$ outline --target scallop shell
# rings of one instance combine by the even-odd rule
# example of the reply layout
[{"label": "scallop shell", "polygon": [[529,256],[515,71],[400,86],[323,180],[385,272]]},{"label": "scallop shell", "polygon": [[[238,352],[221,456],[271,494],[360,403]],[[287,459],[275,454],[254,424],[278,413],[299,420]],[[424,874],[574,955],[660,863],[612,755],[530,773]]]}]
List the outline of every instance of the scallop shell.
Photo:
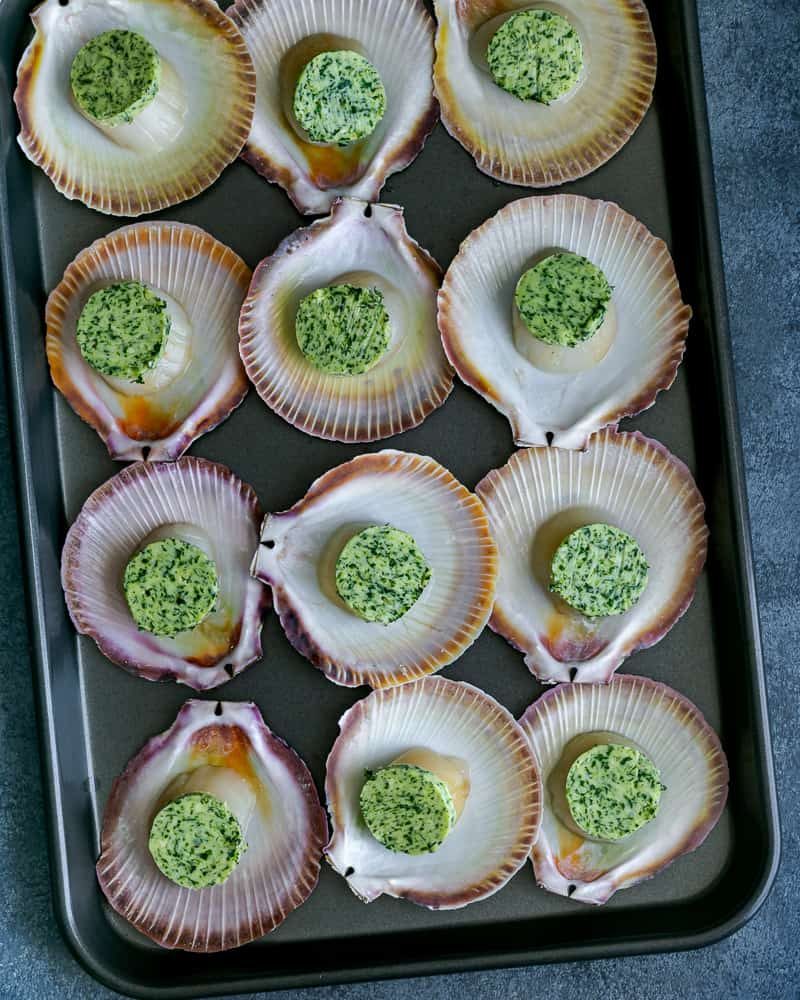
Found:
[{"label": "scallop shell", "polygon": [[[119,666],[149,680],[177,680],[197,690],[207,690],[225,682],[261,656],[261,619],[270,599],[266,588],[248,575],[248,565],[257,542],[260,510],[255,492],[225,467],[200,458],[186,457],[174,463],[140,463],[128,466],[93,492],[69,530],[62,554],[61,577],[70,616],[78,632],[94,639],[103,654]],[[216,565],[219,581],[218,608],[198,626],[173,638],[152,635],[138,630],[129,611],[122,588],[123,569],[131,556],[154,532],[170,524],[198,529]]]},{"label": "scallop shell", "polygon": [[[505,708],[475,686],[431,676],[400,687],[375,691],[351,707],[340,720],[340,733],[328,758],[325,789],[333,832],[325,853],[332,867],[346,878],[352,891],[367,903],[383,894],[406,899],[431,909],[456,909],[485,898],[502,888],[524,864],[539,831],[543,798],[538,770],[523,733]],[[465,760],[469,769],[470,791],[462,814],[441,847],[435,853],[412,856],[389,851],[370,835],[360,817],[359,796],[366,769],[378,769],[414,746]]]},{"label": "scallop shell", "polygon": [[549,106],[521,100],[494,84],[484,53],[491,35],[482,40],[475,35],[486,23],[533,5],[527,0],[435,0],[438,28],[436,38],[435,89],[441,105],[442,120],[449,133],[473,156],[480,171],[506,183],[535,187],[550,187],[580,178],[601,166],[623,147],[638,126],[650,105],[656,72],[656,46],[646,7],[640,0],[561,0],[534,5],[565,16],[579,34],[584,52],[584,74],[574,90]]},{"label": "scallop shell", "polygon": [[[496,603],[489,626],[525,654],[525,665],[545,684],[561,681],[606,682],[629,654],[657,643],[689,608],[706,555],[708,531],[704,519],[704,502],[687,467],[661,444],[638,433],[620,433],[606,429],[591,438],[585,453],[549,448],[533,448],[516,452],[505,466],[488,474],[475,488],[485,507],[498,548],[500,560]],[[637,605],[623,615],[588,620],[549,591],[550,561],[559,543],[574,528],[597,521],[611,524],[631,534],[643,549],[650,566],[647,586]]]},{"label": "scallop shell", "polygon": [[[212,0],[68,0],[46,0],[30,14],[36,31],[18,66],[18,84],[14,97],[21,125],[18,141],[29,160],[41,167],[62,194],[106,214],[132,216],[157,211],[193,197],[213,184],[224,168],[237,157],[249,132],[255,103],[255,72],[241,33]],[[70,68],[77,51],[93,36],[113,28],[124,28],[144,34],[175,73],[187,101],[180,132],[149,141],[144,148],[131,149],[118,131],[112,139],[81,114],[73,102],[69,84]]]},{"label": "scallop shell", "polygon": [[[368,685],[381,688],[411,681],[436,671],[456,660],[475,640],[487,622],[492,607],[496,572],[496,551],[481,502],[434,459],[414,454],[388,450],[358,457],[327,472],[312,485],[305,497],[286,512],[266,515],[252,573],[272,587],[274,606],[290,643],[333,682],[347,686]],[[401,619],[387,626],[360,620],[345,607],[331,581],[337,553],[331,549],[343,532],[384,523],[411,533],[432,569],[432,578],[421,598]]]},{"label": "scallop shell", "polygon": [[[199,952],[215,952],[240,946],[277,928],[287,916],[307,899],[317,884],[322,850],[327,837],[327,821],[309,770],[299,756],[267,727],[255,703],[188,700],[169,729],[149,740],[114,782],[104,815],[96,877],[111,906],[139,931],[163,947]],[[197,890],[180,887],[161,874],[148,850],[149,827],[158,803],[170,782],[183,773],[208,763],[230,767],[258,787],[257,805],[246,833],[248,848],[230,877],[221,885]]]},{"label": "scallop shell", "polygon": [[547,890],[582,902],[602,904],[619,889],[627,888],[658,873],[678,857],[699,847],[718,821],[728,796],[728,765],[717,736],[696,707],[682,695],[663,684],[646,678],[620,675],[607,684],[561,685],[548,691],[527,709],[519,722],[534,751],[545,788],[550,773],[559,760],[567,742],[582,733],[610,731],[624,736],[643,750],[659,770],[664,786],[658,816],[632,835],[612,844],[583,839],[563,825],[553,811],[549,794],[545,791],[542,826],[532,856],[537,882]]},{"label": "scallop shell", "polygon": [[[269,181],[282,185],[301,214],[327,213],[336,197],[344,195],[375,202],[388,176],[408,166],[417,157],[438,118],[438,106],[432,92],[433,21],[419,0],[326,0],[236,0],[229,12],[244,35],[255,62],[257,81],[256,109],[252,129],[242,157]],[[303,43],[316,38],[321,44],[308,50],[307,59],[329,48],[355,48],[368,58],[380,74],[387,96],[387,109],[383,120],[365,141],[343,149],[304,142],[284,114],[281,75],[296,54],[298,75],[303,66]]]},{"label": "scallop shell", "polygon": [[[240,318],[240,351],[248,376],[266,404],[293,426],[313,436],[352,443],[370,441],[390,436],[418,425],[426,416],[445,401],[453,386],[453,372],[443,352],[436,324],[436,294],[442,279],[439,265],[407,233],[401,207],[341,199],[335,203],[330,216],[290,235],[257,267]],[[295,316],[300,300],[316,288],[333,283],[354,272],[372,276],[384,294],[392,325],[392,338],[386,353],[376,366],[361,375],[331,375],[317,369],[302,354],[295,335]]]},{"label": "scallop shell", "polygon": [[[506,206],[467,237],[447,272],[439,297],[439,325],[446,353],[460,377],[509,419],[516,443],[522,446],[551,443],[564,448],[582,448],[591,432],[652,406],[658,392],[671,386],[682,358],[691,310],[682,300],[672,260],[665,243],[615,204],[573,195],[555,195],[518,200]],[[535,366],[516,349],[512,327],[512,312],[516,282],[537,254],[557,248],[583,255],[603,270],[612,286],[617,332],[606,357],[587,370],[573,374],[546,372]]]},{"label": "scallop shell", "polygon": [[[173,222],[139,222],[102,237],[78,254],[48,299],[46,312],[48,360],[53,381],[79,416],[99,433],[114,460],[172,460],[179,457],[194,440],[224,420],[243,400],[249,386],[237,350],[236,321],[252,272],[233,251],[196,226]],[[127,395],[84,361],[75,336],[77,322],[85,302],[99,288],[121,280],[137,280],[170,297],[182,308],[190,323],[192,342],[188,363],[171,383],[150,394]]]}]

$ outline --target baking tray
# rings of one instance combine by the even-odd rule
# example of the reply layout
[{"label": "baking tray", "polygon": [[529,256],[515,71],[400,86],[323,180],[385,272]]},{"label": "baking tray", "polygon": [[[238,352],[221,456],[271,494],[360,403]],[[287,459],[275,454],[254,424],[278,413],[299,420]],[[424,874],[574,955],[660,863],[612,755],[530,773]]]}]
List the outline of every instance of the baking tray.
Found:
[{"label": "baking tray", "polygon": [[[55,910],[68,945],[90,973],[121,993],[158,1000],[697,947],[716,941],[745,923],[765,898],[777,869],[779,836],[711,160],[694,0],[650,3],[660,60],[654,103],[634,137],[607,166],[564,189],[617,201],[671,245],[685,298],[694,307],[687,354],[674,387],[648,412],[622,424],[655,436],[690,464],[707,502],[711,536],[708,564],[689,612],[660,644],[631,658],[623,669],[665,681],[691,697],[719,732],[731,763],[729,807],[705,844],[655,879],[617,895],[604,908],[591,908],[538,890],[529,864],[497,895],[460,911],[432,912],[385,897],[365,907],[326,865],[314,895],[272,935],[232,952],[206,956],[161,950],[140,936],[106,906],[94,878],[99,822],[112,779],[149,736],[166,728],[191,691],[176,685],[143,682],[108,663],[90,640],[75,637],[59,586],[59,557],[65,531],[89,492],[117,470],[96,434],[79,420],[50,386],[44,350],[44,298],[78,250],[123,223],[61,198],[41,172],[29,166],[13,141],[18,127],[10,99],[17,61],[30,35],[27,0],[0,0],[0,191],[6,348],[47,813]],[[502,206],[532,191],[501,185],[480,174],[467,154],[438,126],[419,159],[385,187],[382,198],[405,206],[410,232],[446,266],[466,233]],[[273,729],[298,749],[320,785],[340,714],[367,690],[338,689],[292,650],[271,615],[264,628],[264,660],[206,697],[256,700]],[[317,475],[363,449],[307,438],[273,415],[252,392],[243,407],[191,451],[228,464],[255,487],[266,511],[290,507]],[[204,195],[163,215],[201,225],[254,264],[301,222],[283,192],[238,162]],[[507,422],[477,396],[458,383],[450,400],[420,427],[391,440],[391,446],[431,454],[470,486],[514,450]],[[488,631],[446,674],[480,685],[519,715],[541,690],[507,642]]]}]

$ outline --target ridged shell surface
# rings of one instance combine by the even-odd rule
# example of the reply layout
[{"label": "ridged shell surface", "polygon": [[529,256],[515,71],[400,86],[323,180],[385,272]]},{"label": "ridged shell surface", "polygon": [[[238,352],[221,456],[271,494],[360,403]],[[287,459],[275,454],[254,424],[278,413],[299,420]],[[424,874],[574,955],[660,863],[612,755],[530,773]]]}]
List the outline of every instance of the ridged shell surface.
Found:
[{"label": "ridged shell surface", "polygon": [[[361,456],[326,473],[312,485],[306,496],[287,512],[266,515],[252,573],[272,587],[274,605],[288,639],[303,656],[335,683],[347,686],[366,684],[379,688],[405,683],[436,671],[457,659],[477,638],[491,614],[496,572],[496,551],[481,502],[433,458],[388,450]],[[337,594],[333,577],[336,555],[344,544],[343,533],[354,533],[368,526],[389,524],[412,535],[431,569],[431,580],[420,598],[404,616],[388,626],[364,620],[353,614]]]},{"label": "ridged shell surface", "polygon": [[[400,207],[344,199],[336,202],[330,216],[290,235],[256,269],[239,321],[241,356],[250,379],[266,404],[293,426],[316,437],[354,443],[384,438],[414,427],[447,399],[453,384],[453,372],[443,350],[436,325],[436,297],[442,273],[434,259],[408,235]],[[319,370],[302,353],[295,334],[295,317],[300,300],[317,288],[347,280],[355,272],[382,290],[391,325],[391,337],[387,351],[374,367],[361,375],[332,375]]]},{"label": "ridged shell surface", "polygon": [[[515,453],[506,465],[489,473],[475,488],[484,505],[498,548],[500,565],[496,601],[490,625],[525,655],[525,664],[538,679],[546,683],[574,680],[580,682],[607,681],[628,656],[659,641],[689,607],[706,556],[708,531],[704,519],[704,502],[687,467],[660,444],[636,432],[623,433],[606,430],[592,437],[584,453],[552,448],[528,448]],[[584,524],[606,522],[632,535],[642,548],[649,564],[648,583],[638,603],[624,614],[601,618],[586,618],[549,591],[551,559],[565,535]]]},{"label": "ridged shell surface", "polygon": [[[197,690],[207,690],[225,682],[261,656],[261,619],[270,599],[267,590],[247,572],[257,540],[260,509],[254,491],[227,468],[199,458],[185,457],[174,463],[140,463],[128,466],[89,496],[68,533],[62,554],[61,576],[69,613],[78,632],[92,637],[106,657],[128,671],[150,680],[177,680]],[[155,531],[175,525],[179,534],[187,527],[199,532],[217,570],[219,590],[217,608],[199,625],[170,639],[138,630],[126,603],[121,580],[127,562]]]},{"label": "ridged shell surface", "polygon": [[[224,420],[243,400],[249,385],[238,353],[237,322],[252,272],[233,251],[196,226],[174,222],[136,222],[97,240],[76,257],[48,299],[46,312],[48,360],[53,381],[79,416],[93,427],[105,442],[111,457],[120,460],[172,460],[178,458],[194,440]],[[138,281],[176,302],[188,321],[188,346],[186,362],[170,382],[148,393],[127,394],[85,362],[76,339],[76,328],[82,309],[91,295],[102,287],[121,281]]]},{"label": "ridged shell surface", "polygon": [[[446,353],[461,378],[509,419],[516,443],[523,446],[551,443],[564,448],[582,448],[591,433],[652,406],[658,392],[671,386],[683,355],[691,310],[682,300],[672,259],[665,243],[651,234],[643,224],[614,204],[569,194],[527,198],[510,203],[466,238],[446,274],[439,296],[439,325]],[[584,371],[569,374],[540,369],[516,348],[512,324],[515,286],[537,255],[561,249],[586,257],[604,272],[613,289],[612,301],[617,327],[612,344],[603,359]]]},{"label": "ridged shell surface", "polygon": [[[695,705],[670,687],[646,678],[620,675],[607,684],[562,685],[550,690],[530,706],[519,722],[534,752],[545,789],[542,828],[531,855],[537,880],[545,889],[581,902],[602,904],[614,893],[653,876],[681,855],[699,847],[717,823],[727,799],[729,770],[718,738]],[[576,735],[597,732],[610,732],[631,740],[657,767],[664,788],[656,817],[631,835],[615,843],[600,842],[582,838],[565,826],[554,812],[547,782],[565,747]]]},{"label": "ridged shell surface", "polygon": [[[171,728],[148,741],[113,784],[104,815],[96,877],[111,906],[134,927],[161,946],[196,952],[214,952],[241,946],[272,931],[311,894],[318,881],[321,854],[327,835],[327,821],[310,773],[299,756],[268,728],[255,704],[190,700],[183,706]],[[147,847],[151,821],[166,788],[176,777],[205,765],[228,767],[252,786],[257,804],[246,832],[248,846],[235,870],[223,884],[203,889],[186,889],[168,880],[156,866]]]},{"label": "ridged shell surface", "polygon": [[[469,684],[432,676],[398,688],[376,691],[352,707],[340,720],[340,732],[327,761],[326,794],[333,832],[326,851],[328,861],[347,881],[354,893],[368,903],[383,894],[406,899],[432,909],[454,909],[482,899],[501,889],[524,864],[539,830],[542,803],[539,775],[525,738],[510,713],[488,695]],[[385,765],[407,750],[418,747],[462,760],[468,768],[470,789],[462,814],[440,848],[433,854],[411,856],[387,850],[370,835],[360,816],[359,797],[366,769],[374,770]]]}]

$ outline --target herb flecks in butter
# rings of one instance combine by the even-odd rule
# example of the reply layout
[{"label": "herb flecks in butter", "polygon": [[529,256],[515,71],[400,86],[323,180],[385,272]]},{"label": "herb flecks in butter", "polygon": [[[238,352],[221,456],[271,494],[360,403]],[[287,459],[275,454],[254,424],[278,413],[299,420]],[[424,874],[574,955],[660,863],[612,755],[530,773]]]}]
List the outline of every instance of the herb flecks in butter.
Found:
[{"label": "herb flecks in butter", "polygon": [[390,319],[385,307],[382,293],[379,289],[343,284],[319,288],[302,299],[297,310],[295,325],[296,337],[302,352],[314,367],[329,374],[342,375],[355,375],[365,373],[378,362],[387,349],[390,339]]},{"label": "herb flecks in butter", "polygon": [[112,127],[132,122],[138,113],[151,103],[160,88],[161,64],[157,51],[146,38],[136,32],[120,29],[112,29],[96,36],[86,43],[75,56],[70,71],[70,82],[75,101],[86,116],[103,125]]},{"label": "herb flecks in butter", "polygon": [[582,45],[574,28],[564,17],[547,10],[525,10],[514,14],[504,22],[491,39],[487,51],[487,59],[490,71],[498,86],[522,100],[534,100],[544,104],[549,104],[573,89],[581,74],[583,63]]},{"label": "herb flecks in butter", "polygon": [[616,744],[601,744],[588,749],[573,762],[566,779],[566,798],[573,820],[588,836],[600,840],[615,841],[628,836],[657,816],[662,789],[659,772],[649,758],[635,748]]},{"label": "herb flecks in butter", "polygon": [[84,306],[77,323],[76,337],[82,356],[90,366],[102,374],[141,383],[143,375],[157,364],[162,354],[170,329],[170,319],[166,302],[141,283],[134,281],[127,281],[107,286],[92,294]]},{"label": "herb flecks in butter", "polygon": [[414,765],[393,764],[374,772],[367,772],[367,779],[360,792],[360,806],[362,815],[371,835],[389,850],[414,855],[434,852],[440,847],[456,821],[456,812],[452,797],[446,784],[432,772]]},{"label": "herb flecks in butter", "polygon": [[584,257],[572,253],[560,252],[548,256],[526,271],[518,281],[515,292],[515,304],[526,327],[539,340],[550,345],[572,348],[584,343],[598,330],[605,318],[612,290],[603,272]]},{"label": "herb flecks in butter", "polygon": [[218,579],[215,564],[199,547],[177,538],[168,538],[149,543],[129,561],[124,571],[123,588],[130,611],[139,629],[160,636],[173,636],[196,627],[215,608],[218,592]]},{"label": "herb flecks in butter", "polygon": [[647,584],[649,566],[643,551],[632,536],[608,524],[596,523],[583,526],[569,534],[558,547],[552,560],[550,589],[570,605],[588,617],[597,617],[621,614],[633,607],[639,599]]},{"label": "herb flecks in butter", "polygon": [[411,535],[388,525],[369,527],[351,538],[343,548],[337,560],[335,571],[336,588],[340,597],[355,614],[368,621],[387,625],[399,619],[410,610],[421,596],[431,577],[431,571],[422,552]]},{"label": "herb flecks in butter", "polygon": [[206,793],[194,792],[179,797],[165,805],[155,816],[150,830],[149,850],[157,866],[164,876],[182,887],[196,889],[218,885],[226,881],[233,871],[247,848],[239,822],[224,801]]},{"label": "herb flecks in butter", "polygon": [[313,142],[341,146],[346,146],[370,136],[386,112],[386,93],[379,74],[375,68],[363,55],[349,50],[322,52],[309,61],[301,72],[294,92],[293,111],[296,121]]}]

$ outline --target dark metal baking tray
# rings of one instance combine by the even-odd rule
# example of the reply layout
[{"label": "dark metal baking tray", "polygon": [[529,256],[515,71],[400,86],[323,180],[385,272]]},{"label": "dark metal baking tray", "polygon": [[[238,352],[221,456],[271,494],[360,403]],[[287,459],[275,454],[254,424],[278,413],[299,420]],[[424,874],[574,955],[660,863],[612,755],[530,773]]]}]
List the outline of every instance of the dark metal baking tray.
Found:
[{"label": "dark metal baking tray", "polygon": [[[44,352],[44,299],[78,249],[122,223],[62,199],[41,172],[30,167],[13,141],[18,127],[10,99],[17,61],[29,36],[28,0],[0,0],[0,184],[6,348],[20,503],[56,913],[70,948],[91,974],[124,994],[172,998],[696,947],[718,940],[743,924],[765,899],[778,864],[778,829],[754,586],[697,26],[693,0],[650,3],[660,58],[654,105],[630,142],[606,167],[566,189],[616,201],[669,242],[685,296],[695,309],[687,355],[675,385],[649,412],[624,423],[657,437],[692,466],[708,505],[711,540],[708,565],[691,610],[660,644],[631,658],[625,669],[668,681],[696,702],[719,732],[731,762],[729,807],[705,844],[655,879],[618,895],[602,909],[591,908],[537,890],[529,864],[496,896],[459,911],[434,913],[387,897],[363,906],[332,870],[324,868],[317,892],[271,936],[232,952],[206,956],[159,950],[108,910],[94,880],[98,824],[112,779],[147,737],[168,727],[189,691],[181,686],[143,682],[114,667],[70,626],[59,585],[59,555],[66,528],[91,490],[117,470],[100,441],[51,388]],[[405,205],[410,232],[446,266],[465,234],[508,201],[534,192],[492,183],[439,126],[416,163],[388,184],[382,199]],[[341,712],[365,692],[337,688],[294,652],[271,616],[264,629],[264,660],[207,697],[256,700],[272,728],[299,750],[320,783]],[[359,449],[305,437],[274,416],[252,392],[243,407],[192,451],[228,464],[255,487],[266,510],[284,509],[301,496],[313,478]],[[267,185],[246,165],[238,162],[204,195],[164,214],[203,226],[254,264],[301,222],[281,190]],[[434,455],[469,485],[506,460],[513,447],[506,421],[472,392],[458,384],[450,400],[421,426],[391,441],[392,446]],[[446,675],[477,683],[518,713],[540,692],[518,654],[489,630]]]}]

